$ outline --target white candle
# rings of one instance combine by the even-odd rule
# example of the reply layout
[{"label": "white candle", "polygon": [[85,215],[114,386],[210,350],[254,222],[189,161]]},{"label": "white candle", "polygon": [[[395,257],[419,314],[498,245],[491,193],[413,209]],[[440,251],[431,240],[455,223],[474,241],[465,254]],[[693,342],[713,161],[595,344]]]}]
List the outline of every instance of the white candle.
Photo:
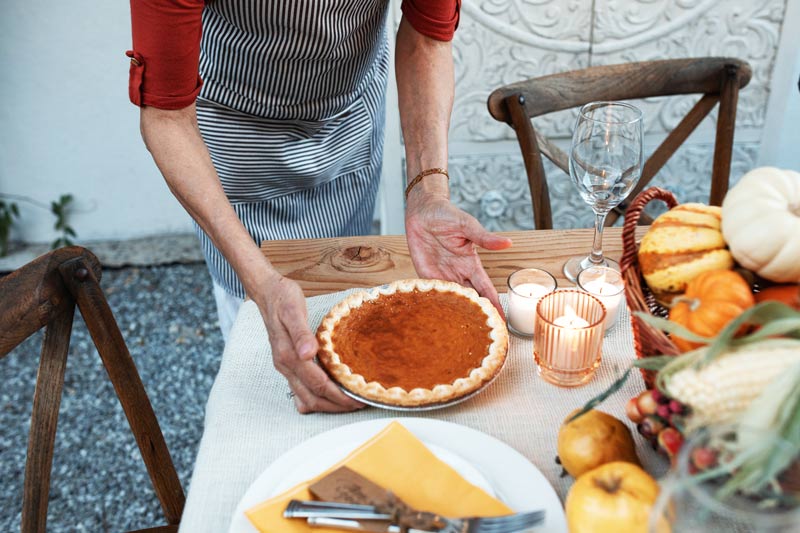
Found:
[{"label": "white candle", "polygon": [[536,314],[536,308],[540,298],[551,291],[551,289],[540,284],[534,283],[522,283],[508,290],[509,302],[509,310],[508,315],[509,323],[512,328],[520,333],[529,335],[533,335],[535,326]]},{"label": "white candle", "polygon": [[566,314],[555,319],[553,323],[557,326],[569,329],[584,328],[589,326],[589,324],[586,320],[579,316],[571,306],[566,305],[565,310]]},{"label": "white candle", "polygon": [[556,347],[556,352],[562,364],[568,368],[578,368],[578,362],[582,360],[582,354],[578,353],[581,342],[582,335],[577,329],[589,327],[589,323],[577,314],[574,309],[569,305],[565,305],[565,315],[559,316],[553,321],[554,325],[563,328],[562,332],[558,337],[558,341]]},{"label": "white candle", "polygon": [[598,298],[606,308],[606,317],[604,325],[605,329],[611,328],[616,322],[623,295],[622,287],[605,281],[602,277],[598,279],[589,281],[583,284],[584,290]]}]

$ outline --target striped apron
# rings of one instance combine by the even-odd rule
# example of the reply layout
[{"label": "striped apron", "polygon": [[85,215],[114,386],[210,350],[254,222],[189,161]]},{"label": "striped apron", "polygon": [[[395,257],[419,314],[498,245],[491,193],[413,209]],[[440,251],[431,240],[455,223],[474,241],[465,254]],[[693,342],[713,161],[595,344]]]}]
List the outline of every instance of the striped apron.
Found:
[{"label": "striped apron", "polygon": [[[204,84],[197,102],[197,121],[221,182],[233,208],[256,243],[262,240],[335,237],[370,233],[382,162],[385,97],[389,52],[385,27],[388,0],[211,0],[204,9],[200,69]],[[236,274],[205,233],[195,224],[212,279],[229,293],[240,298],[246,296]]]}]

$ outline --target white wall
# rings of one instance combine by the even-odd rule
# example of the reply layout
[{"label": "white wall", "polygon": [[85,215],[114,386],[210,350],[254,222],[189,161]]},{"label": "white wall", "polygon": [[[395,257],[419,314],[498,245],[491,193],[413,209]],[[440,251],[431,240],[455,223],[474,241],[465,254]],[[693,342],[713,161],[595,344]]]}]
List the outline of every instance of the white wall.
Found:
[{"label": "white wall", "polygon": [[[170,193],[142,142],[138,126],[138,109],[128,102],[127,86],[129,61],[123,53],[131,47],[129,3],[125,1],[73,0],[67,3],[48,0],[6,0],[0,22],[0,192],[27,196],[47,205],[63,193],[74,194],[76,211],[70,219],[81,240],[129,238],[156,234],[191,231],[190,219]],[[13,236],[31,242],[51,241],[55,234],[52,229],[53,218],[48,211],[18,201],[22,213]]]},{"label": "white wall", "polygon": [[776,60],[775,71],[772,79],[773,85],[766,116],[766,125],[762,141],[759,164],[800,171],[800,115],[800,91],[797,86],[800,78],[800,0],[788,0],[783,22],[783,30]]}]

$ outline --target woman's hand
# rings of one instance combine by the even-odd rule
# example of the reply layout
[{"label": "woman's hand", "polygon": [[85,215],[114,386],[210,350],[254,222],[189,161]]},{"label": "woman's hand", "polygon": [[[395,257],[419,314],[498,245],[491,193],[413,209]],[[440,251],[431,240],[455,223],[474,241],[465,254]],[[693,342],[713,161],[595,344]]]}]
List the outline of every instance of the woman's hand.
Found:
[{"label": "woman's hand", "polygon": [[500,250],[510,247],[512,243],[510,239],[490,233],[473,217],[455,206],[445,197],[438,195],[421,195],[412,190],[406,213],[406,234],[413,264],[418,274],[423,277],[449,280],[475,288],[480,295],[489,299],[504,317],[496,289],[482,265],[476,250],[476,245],[489,250]]},{"label": "woman's hand", "polygon": [[272,350],[273,362],[277,370],[285,376],[293,393],[294,402],[300,414],[318,411],[335,412],[351,411],[365,406],[346,395],[334,384],[314,360],[318,350],[318,344],[307,323],[307,312],[304,295],[298,284],[291,280],[275,273],[267,284],[263,285],[260,294],[253,298],[256,302],[266,325]]}]

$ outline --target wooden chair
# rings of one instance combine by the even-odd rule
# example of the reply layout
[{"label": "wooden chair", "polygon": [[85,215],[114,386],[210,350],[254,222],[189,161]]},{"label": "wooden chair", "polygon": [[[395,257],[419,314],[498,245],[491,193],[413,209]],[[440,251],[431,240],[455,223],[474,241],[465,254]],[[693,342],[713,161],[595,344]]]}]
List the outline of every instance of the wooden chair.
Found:
[{"label": "wooden chair", "polygon": [[[641,179],[627,199],[632,200],[649,182],[719,101],[719,106],[710,194],[710,204],[719,205],[727,191],[731,160],[738,93],[751,79],[751,68],[746,62],[733,58],[693,58],[642,62],[594,67],[530,79],[498,88],[488,98],[489,113],[497,120],[505,122],[514,128],[521,149],[530,188],[535,225],[536,229],[552,229],[552,215],[547,180],[540,154],[544,155],[568,174],[568,155],[534,129],[532,118],[600,100],[623,100],[683,94],[703,94],[701,98],[647,160],[643,168]],[[628,203],[623,203],[609,214],[605,224],[612,225],[625,211]]]},{"label": "wooden chair", "polygon": [[0,280],[0,359],[40,328],[45,330],[33,403],[24,481],[21,533],[40,533],[46,531],[48,497],[57,421],[75,308],[79,309],[114,387],[140,450],[156,493],[160,501],[168,525],[144,530],[153,533],[177,532],[185,500],[185,496],[157,420],[134,363],[98,281],[101,275],[100,263],[92,253],[79,247],[57,249],[37,259]]}]

